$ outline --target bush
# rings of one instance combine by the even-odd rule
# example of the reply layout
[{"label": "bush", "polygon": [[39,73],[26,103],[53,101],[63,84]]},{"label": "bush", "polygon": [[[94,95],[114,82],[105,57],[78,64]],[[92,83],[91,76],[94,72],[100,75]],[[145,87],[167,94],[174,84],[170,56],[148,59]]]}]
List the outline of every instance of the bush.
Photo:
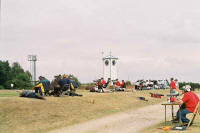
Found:
[{"label": "bush", "polygon": [[25,73],[21,73],[17,75],[14,83],[15,83],[16,86],[14,87],[21,89],[28,89],[32,88],[32,85],[28,75]]}]

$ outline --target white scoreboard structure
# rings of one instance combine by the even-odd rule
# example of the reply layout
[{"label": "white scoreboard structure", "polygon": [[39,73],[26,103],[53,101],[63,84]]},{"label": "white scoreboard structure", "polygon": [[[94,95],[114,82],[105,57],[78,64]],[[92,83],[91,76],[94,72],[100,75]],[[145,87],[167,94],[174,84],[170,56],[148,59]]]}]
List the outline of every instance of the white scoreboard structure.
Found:
[{"label": "white scoreboard structure", "polygon": [[118,78],[117,68],[117,64],[118,58],[113,56],[110,54],[110,55],[103,57],[103,76],[106,81],[107,81],[108,78],[111,78],[111,80],[114,80]]}]

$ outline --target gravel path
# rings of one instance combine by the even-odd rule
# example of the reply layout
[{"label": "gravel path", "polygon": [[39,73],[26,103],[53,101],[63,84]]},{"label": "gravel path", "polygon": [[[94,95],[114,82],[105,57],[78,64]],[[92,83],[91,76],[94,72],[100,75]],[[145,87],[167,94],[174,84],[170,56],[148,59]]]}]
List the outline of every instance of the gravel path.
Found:
[{"label": "gravel path", "polygon": [[[157,105],[153,105],[134,110],[127,112],[120,113],[112,115],[98,119],[78,124],[64,128],[57,130],[52,131],[47,133],[134,133],[142,129],[151,125],[156,124],[162,121],[164,122],[164,106],[160,104],[155,104]],[[167,106],[167,120],[171,120],[171,108]],[[175,107],[175,112],[177,111],[177,107]]]}]

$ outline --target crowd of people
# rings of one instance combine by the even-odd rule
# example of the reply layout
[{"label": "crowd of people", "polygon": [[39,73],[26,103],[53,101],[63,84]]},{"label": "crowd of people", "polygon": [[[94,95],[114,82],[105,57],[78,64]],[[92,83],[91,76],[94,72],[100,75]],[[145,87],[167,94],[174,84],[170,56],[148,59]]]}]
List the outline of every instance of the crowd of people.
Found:
[{"label": "crowd of people", "polygon": [[165,80],[138,80],[134,83],[135,85],[135,89],[138,90],[143,90],[158,89],[165,89],[169,88],[169,84],[170,85],[167,79]]},{"label": "crowd of people", "polygon": [[118,79],[114,80],[111,80],[111,78],[108,78],[106,82],[104,79],[105,78],[101,78],[96,81],[94,82],[96,82],[96,86],[89,91],[96,92],[104,92],[105,89],[112,91],[125,91],[126,85],[125,81],[123,79],[120,84],[120,81]]},{"label": "crowd of people", "polygon": [[[135,88],[135,90],[142,90],[159,89],[166,89],[170,88],[170,94],[172,93],[176,93],[178,92],[179,84],[177,79],[174,80],[173,78],[169,79],[171,80],[170,83],[167,79],[165,80],[138,80],[135,82],[133,84]],[[126,84],[124,80],[121,80],[121,84],[120,81],[118,79],[112,80],[109,77],[106,82],[104,79],[105,78],[101,78],[95,81],[96,85],[96,91],[100,92],[104,92],[104,89],[112,89],[116,91],[124,91],[126,87]],[[91,90],[94,91],[94,90],[95,89]]]},{"label": "crowd of people", "polygon": [[62,75],[64,76],[58,75],[60,76],[55,76],[55,78],[50,84],[50,81],[44,77],[42,76],[39,77],[39,81],[35,84],[34,89],[36,94],[38,94],[42,96],[52,95],[57,96],[65,95],[74,96],[82,96],[80,95],[76,93],[75,94],[76,88],[78,88],[77,84],[73,79],[72,81],[72,77],[68,77],[67,75]]}]

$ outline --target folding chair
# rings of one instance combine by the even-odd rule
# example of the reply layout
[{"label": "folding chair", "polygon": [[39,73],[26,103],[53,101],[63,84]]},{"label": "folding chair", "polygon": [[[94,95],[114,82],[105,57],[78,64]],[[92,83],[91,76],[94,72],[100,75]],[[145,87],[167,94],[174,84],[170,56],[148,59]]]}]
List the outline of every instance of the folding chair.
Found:
[{"label": "folding chair", "polygon": [[195,109],[192,115],[192,117],[189,122],[186,128],[187,130],[191,124],[191,122],[192,124],[195,118],[197,114],[198,115],[200,116],[199,109],[200,102],[197,103],[199,104],[197,104]]}]

